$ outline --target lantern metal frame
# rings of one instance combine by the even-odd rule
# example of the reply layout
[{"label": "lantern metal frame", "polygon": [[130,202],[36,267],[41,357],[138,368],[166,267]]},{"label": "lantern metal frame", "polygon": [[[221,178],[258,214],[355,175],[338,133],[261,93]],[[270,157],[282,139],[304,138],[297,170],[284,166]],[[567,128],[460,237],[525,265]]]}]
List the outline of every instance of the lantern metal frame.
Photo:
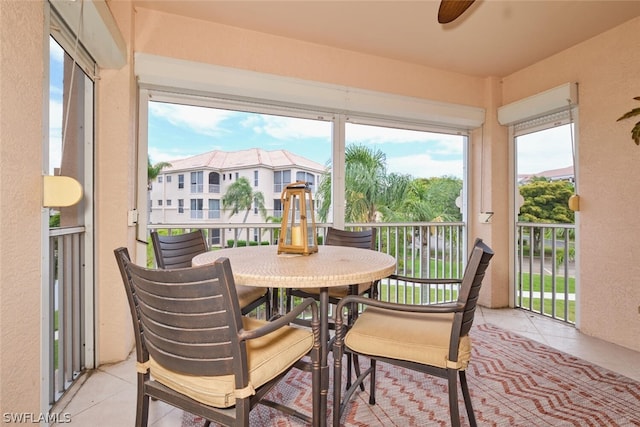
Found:
[{"label": "lantern metal frame", "polygon": [[314,211],[314,203],[309,182],[301,181],[297,181],[286,186],[281,193],[281,200],[283,207],[283,213],[279,239],[278,240],[278,254],[284,253],[295,254],[309,255],[318,251],[317,234]]}]

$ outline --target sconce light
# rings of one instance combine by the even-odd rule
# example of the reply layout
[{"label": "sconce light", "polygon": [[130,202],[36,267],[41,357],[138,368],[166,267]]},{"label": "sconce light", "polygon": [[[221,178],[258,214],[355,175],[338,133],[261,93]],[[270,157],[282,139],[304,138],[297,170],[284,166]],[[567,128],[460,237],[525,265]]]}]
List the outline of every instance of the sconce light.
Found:
[{"label": "sconce light", "polygon": [[294,183],[287,185],[283,191],[281,197],[283,208],[283,214],[279,239],[278,244],[278,254],[283,253],[288,253],[308,255],[318,251],[317,238],[317,232],[315,223],[313,201],[308,182],[299,181]]},{"label": "sconce light", "polygon": [[575,212],[580,210],[580,196],[576,194],[575,194],[569,197],[568,204],[569,209],[570,209]]},{"label": "sconce light", "polygon": [[77,204],[81,199],[83,195],[83,192],[81,184],[73,178],[65,176],[57,176],[43,175],[43,207],[67,207]]}]

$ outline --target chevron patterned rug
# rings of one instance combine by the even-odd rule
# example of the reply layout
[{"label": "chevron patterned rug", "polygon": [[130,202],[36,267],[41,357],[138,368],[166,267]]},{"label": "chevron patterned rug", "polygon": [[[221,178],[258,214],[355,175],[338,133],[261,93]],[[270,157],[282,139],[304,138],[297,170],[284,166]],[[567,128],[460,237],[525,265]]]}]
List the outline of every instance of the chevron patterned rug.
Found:
[{"label": "chevron patterned rug", "polygon": [[[472,329],[473,349],[472,358],[467,375],[477,421],[480,426],[640,426],[640,383],[547,346],[489,324],[483,324]],[[342,419],[344,426],[449,426],[447,384],[445,380],[382,363],[378,363],[377,405],[369,406],[367,391],[356,393]],[[271,392],[272,399],[311,414],[310,374],[294,370]],[[251,426],[304,426],[304,423],[265,406],[260,405],[251,412]],[[202,426],[203,420],[185,413],[183,417],[183,427]],[[461,425],[469,425],[460,394]],[[331,407],[331,390],[328,401]]]}]

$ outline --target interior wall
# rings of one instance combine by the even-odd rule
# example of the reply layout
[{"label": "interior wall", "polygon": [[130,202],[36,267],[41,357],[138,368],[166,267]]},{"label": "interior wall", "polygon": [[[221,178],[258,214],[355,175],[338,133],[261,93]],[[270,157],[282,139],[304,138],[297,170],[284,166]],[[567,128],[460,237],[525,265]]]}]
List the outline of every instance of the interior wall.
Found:
[{"label": "interior wall", "polygon": [[[501,86],[492,83],[488,86],[484,79],[314,44],[144,9],[138,9],[136,15],[136,51],[197,62],[249,70],[308,80],[451,103],[481,107],[492,105],[497,109]],[[505,195],[489,189],[486,197],[494,199],[495,210],[506,209],[497,214],[493,224],[482,226],[486,241],[498,248],[498,255],[492,264],[502,267],[495,267],[485,280],[482,293],[484,306],[503,307],[508,306],[508,254],[500,249],[508,246],[506,202],[501,203],[497,200]],[[484,144],[489,156],[506,156],[506,132],[493,117],[485,132]],[[478,170],[472,170],[470,194],[480,194],[480,185],[492,182],[506,182],[502,176],[493,179],[492,158],[488,157],[484,181],[477,176]],[[472,204],[471,222],[476,221],[479,207]],[[506,174],[506,168],[498,168],[496,172]],[[480,138],[482,133],[474,132],[473,139]],[[493,141],[499,144],[492,150]],[[479,152],[471,150],[471,157]],[[472,233],[482,231],[472,229]]]},{"label": "interior wall", "polygon": [[484,102],[482,79],[407,63],[330,47],[209,22],[138,8],[136,14],[136,51],[193,61],[316,81],[459,104],[482,107]]},{"label": "interior wall", "polygon": [[128,59],[126,65],[119,69],[100,69],[100,78],[96,83],[96,142],[95,194],[96,230],[96,285],[97,365],[124,360],[132,350],[134,340],[130,312],[123,284],[113,252],[117,247],[126,246],[135,261],[135,228],[127,224],[127,212],[135,207],[137,161],[136,138],[137,122],[136,85],[133,73],[133,43],[132,38],[133,12],[129,1],[122,0],[109,3],[110,9],[127,44]]},{"label": "interior wall", "polygon": [[[630,218],[638,203],[633,197],[621,197],[610,188],[628,188],[638,172],[632,163],[640,153],[629,137],[630,124],[616,123],[614,119],[634,106],[632,96],[639,92],[637,74],[640,53],[636,43],[640,18],[502,79],[502,105],[570,81],[580,82],[579,177],[583,207],[579,214],[581,266],[580,328],[585,332],[637,350],[640,346],[639,327],[628,328],[638,323],[638,287],[625,278],[632,277],[636,269],[632,257],[637,245],[633,240],[639,226]],[[435,100],[483,107],[494,104],[495,82],[429,68],[207,22],[139,9],[135,13],[135,50],[142,52],[219,65]],[[496,224],[492,230],[492,241],[503,239],[498,231],[502,206],[507,200],[506,193],[499,194],[497,186],[491,195]],[[488,143],[506,143],[506,131],[492,124],[485,130]],[[494,170],[507,169],[507,152],[495,146],[491,154]],[[503,263],[491,263],[493,268],[504,268]],[[500,183],[496,174],[491,184]],[[493,88],[487,93],[487,84]]]},{"label": "interior wall", "polygon": [[637,120],[615,121],[624,113],[639,105],[632,97],[640,95],[640,52],[638,41],[640,30],[640,18],[636,18],[618,27],[515,73],[503,79],[503,96],[505,104],[557,86],[563,83],[576,81],[579,85],[579,112],[577,174],[580,198],[580,211],[576,214],[579,231],[579,328],[583,332],[635,350],[640,350],[640,284],[636,278],[640,273],[640,265],[634,257],[640,253],[640,223],[636,215],[640,208],[640,199],[637,195],[640,178],[640,148],[630,139],[630,131]]},{"label": "interior wall", "polygon": [[0,1],[0,118],[0,207],[0,348],[0,413],[40,413],[41,355],[40,343],[42,295],[41,291],[42,221],[42,159],[43,109],[44,53],[48,46],[44,44],[44,4],[40,2]]},{"label": "interior wall", "polygon": [[[469,244],[471,245],[476,237],[480,237],[491,247],[495,254],[484,279],[478,303],[483,306],[493,308],[503,308],[509,306],[510,271],[509,267],[510,259],[509,232],[511,224],[509,213],[508,194],[509,189],[508,146],[507,142],[508,130],[497,122],[497,109],[502,103],[502,94],[500,78],[487,78],[484,82],[486,117],[485,124],[472,133],[470,155],[470,194],[471,202],[469,212]],[[479,214],[492,212],[489,222],[480,222]]]}]

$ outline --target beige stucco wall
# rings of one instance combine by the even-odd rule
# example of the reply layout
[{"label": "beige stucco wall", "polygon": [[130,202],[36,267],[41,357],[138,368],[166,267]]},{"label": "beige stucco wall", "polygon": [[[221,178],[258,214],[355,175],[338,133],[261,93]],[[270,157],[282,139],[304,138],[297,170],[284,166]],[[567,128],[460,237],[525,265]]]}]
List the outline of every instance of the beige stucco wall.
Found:
[{"label": "beige stucco wall", "polygon": [[156,12],[145,9],[138,9],[136,15],[136,51],[188,60],[268,73],[285,76],[405,95],[476,106],[483,106],[483,92],[482,79],[378,57],[223,25]]},{"label": "beige stucco wall", "polygon": [[40,412],[40,373],[41,255],[42,145],[44,53],[43,33],[44,23],[44,8],[41,2],[0,1],[0,237],[0,345],[0,412]]},{"label": "beige stucco wall", "polygon": [[630,140],[630,131],[636,121],[616,122],[617,117],[639,105],[632,98],[640,95],[640,17],[614,29],[507,77],[503,79],[504,99],[507,103],[570,81],[579,82],[579,136],[577,176],[580,196],[580,213],[576,216],[579,227],[580,280],[579,325],[582,332],[640,351],[640,282],[637,278],[640,274],[640,264],[636,258],[640,253],[640,224],[637,213],[640,209],[640,203],[638,183],[640,179],[640,149]]},{"label": "beige stucco wall", "polygon": [[[120,70],[101,70],[97,90],[96,168],[96,261],[98,364],[125,358],[132,345],[130,318],[112,251],[121,244],[134,248],[135,229],[127,226],[126,211],[135,205],[135,178],[136,94],[131,53],[135,50],[233,67],[436,100],[484,107],[488,110],[485,128],[473,132],[471,233],[486,238],[498,253],[483,291],[482,303],[494,306],[503,305],[508,269],[507,150],[506,130],[495,122],[495,107],[570,81],[580,82],[579,179],[582,202],[579,216],[581,267],[580,326],[584,332],[640,351],[639,286],[634,278],[640,268],[634,257],[639,251],[637,212],[640,202],[634,193],[638,181],[640,149],[628,138],[632,122],[616,123],[615,118],[635,105],[631,97],[640,95],[638,35],[640,31],[640,18],[503,79],[480,79],[395,61],[204,22],[142,11],[133,13],[128,0],[108,2],[129,47],[129,64]],[[0,411],[40,412],[41,197],[42,117],[43,108],[44,2],[2,0],[0,8],[0,206]],[[495,214],[492,225],[474,223],[479,207],[480,182],[484,182],[483,197]],[[481,155],[484,166],[482,180],[479,176]]]},{"label": "beige stucco wall", "polygon": [[100,70],[100,79],[95,86],[97,92],[95,185],[96,239],[96,290],[97,364],[123,360],[133,348],[133,332],[130,313],[122,282],[113,253],[114,248],[127,246],[131,255],[135,260],[135,227],[127,226],[127,212],[135,207],[137,158],[136,145],[136,116],[137,104],[135,80],[132,71],[132,40],[133,12],[128,1],[109,2],[110,9],[127,44],[128,64],[117,70]]},{"label": "beige stucco wall", "polygon": [[[458,104],[496,108],[500,105],[501,87],[497,79],[483,79],[398,61],[212,23],[142,9],[138,9],[136,14],[135,35],[136,51],[152,54],[309,80]],[[483,190],[487,203],[496,214],[492,224],[472,225],[471,236],[480,235],[496,249],[495,267],[488,274],[483,286],[482,301],[485,306],[504,307],[508,305],[508,219],[506,199],[500,190],[507,188],[507,167],[491,168],[496,161],[503,161],[507,159],[506,129],[498,125],[494,113],[489,113],[485,128],[474,133],[474,142],[471,152],[472,166],[471,191],[474,195],[471,205],[471,221],[475,220],[480,210],[479,196],[481,185],[495,184],[500,192],[487,188]],[[483,140],[485,166],[483,180],[479,175],[479,161]]]}]

